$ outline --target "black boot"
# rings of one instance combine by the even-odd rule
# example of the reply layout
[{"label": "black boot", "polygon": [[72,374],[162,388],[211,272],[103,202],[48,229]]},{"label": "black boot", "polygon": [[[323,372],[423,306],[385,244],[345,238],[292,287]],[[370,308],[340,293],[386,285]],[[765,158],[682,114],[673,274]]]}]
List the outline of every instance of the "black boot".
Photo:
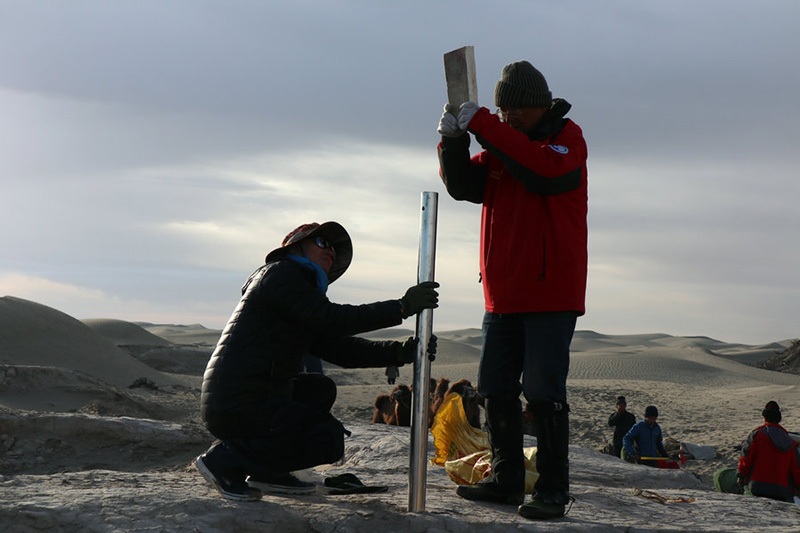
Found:
[{"label": "black boot", "polygon": [[564,402],[548,402],[533,405],[537,436],[537,450],[536,463],[539,476],[532,501],[519,507],[519,514],[527,518],[542,519],[562,517],[565,513],[566,504],[571,500],[569,493],[569,469],[568,452],[569,430],[569,406]]},{"label": "black boot", "polygon": [[504,395],[485,397],[485,407],[490,444],[492,448],[492,476],[474,485],[462,485],[457,488],[456,493],[465,499],[487,501],[512,505],[519,505],[524,501],[525,479],[525,470],[524,466],[521,404],[518,396]]}]

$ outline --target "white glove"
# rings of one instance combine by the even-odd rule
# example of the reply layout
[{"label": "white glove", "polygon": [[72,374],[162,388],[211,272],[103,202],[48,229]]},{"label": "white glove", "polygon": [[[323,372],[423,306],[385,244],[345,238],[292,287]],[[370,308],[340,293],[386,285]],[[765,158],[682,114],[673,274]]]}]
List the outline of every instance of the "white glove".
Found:
[{"label": "white glove", "polygon": [[437,132],[441,135],[447,137],[457,137],[464,134],[464,130],[460,129],[458,124],[458,120],[455,114],[453,113],[454,109],[449,103],[444,106],[444,112],[440,120]]},{"label": "white glove", "polygon": [[458,116],[458,127],[463,130],[466,130],[470,122],[480,107],[474,102],[468,101],[462,104],[459,111]]}]

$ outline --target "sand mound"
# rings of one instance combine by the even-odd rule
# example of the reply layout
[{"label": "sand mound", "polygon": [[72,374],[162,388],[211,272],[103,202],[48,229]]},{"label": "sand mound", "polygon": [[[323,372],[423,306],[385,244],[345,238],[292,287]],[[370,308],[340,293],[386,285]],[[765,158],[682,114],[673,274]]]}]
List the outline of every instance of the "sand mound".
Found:
[{"label": "sand mound", "polygon": [[161,338],[166,339],[176,344],[184,345],[203,346],[215,346],[221,334],[221,330],[211,329],[205,327],[199,324],[184,325],[141,323],[136,323],[149,332]]},{"label": "sand mound", "polygon": [[169,347],[163,348],[159,347],[147,350],[141,353],[132,353],[137,359],[150,366],[162,372],[177,374],[184,374],[200,376],[204,373],[208,361],[213,350],[209,347],[204,349],[189,347]]},{"label": "sand mound", "polygon": [[[446,531],[493,533],[512,530],[561,531],[720,531],[743,532],[755,530],[796,531],[798,512],[794,505],[751,497],[717,493],[703,489],[697,480],[686,471],[663,470],[634,465],[575,446],[570,446],[571,490],[577,501],[564,519],[533,523],[518,516],[513,507],[464,501],[455,495],[455,486],[442,467],[428,465],[425,512],[408,513],[408,462],[409,428],[380,425],[349,424],[354,435],[346,439],[345,457],[340,463],[300,473],[301,477],[319,484],[316,493],[305,496],[267,495],[259,502],[239,503],[224,500],[197,473],[190,460],[198,444],[193,430],[173,424],[129,419],[77,418],[74,422],[57,417],[41,417],[42,427],[56,437],[43,449],[41,432],[31,431],[34,421],[15,417],[2,419],[21,434],[17,445],[56,461],[83,448],[77,428],[120,454],[116,464],[110,451],[96,459],[83,455],[78,462],[87,468],[51,474],[19,474],[0,484],[0,521],[11,531],[79,531],[158,530],[307,532]],[[189,456],[172,467],[158,471],[131,471],[122,465],[154,452],[141,447],[141,440],[152,440],[161,449],[175,448]],[[355,473],[365,484],[388,486],[386,493],[340,496],[330,495],[322,483],[324,478],[347,472]],[[678,503],[659,503],[646,495],[674,498]],[[526,437],[526,446],[536,442]]]},{"label": "sand mound", "polygon": [[[760,422],[759,411],[768,398],[780,401],[787,430],[800,428],[800,376],[767,371],[742,363],[776,344],[752,346],[728,344],[705,337],[673,337],[665,334],[619,335],[576,331],[569,381],[571,491],[578,500],[565,519],[535,524],[519,517],[511,507],[467,502],[455,495],[454,485],[441,467],[428,466],[426,513],[407,513],[410,428],[370,424],[374,396],[389,389],[383,369],[325,369],[339,386],[333,412],[351,432],[343,461],[300,473],[320,486],[314,495],[300,497],[269,495],[259,502],[236,503],[222,499],[198,474],[191,461],[213,441],[199,422],[200,373],[220,332],[199,326],[139,324],[94,319],[91,327],[48,307],[15,298],[0,298],[0,467],[0,531],[127,531],[131,530],[270,531],[432,531],[497,532],[510,530],[585,531],[637,530],[704,531],[796,531],[800,506],[713,491],[712,474],[718,467],[736,465],[741,442]],[[679,472],[633,465],[597,452],[612,433],[606,422],[618,394],[627,395],[629,409],[640,419],[645,405],[658,405],[664,435],[677,442],[713,447],[713,459],[689,461]],[[480,330],[439,331],[439,354],[431,366],[431,377],[475,380],[480,352]],[[323,478],[345,472],[356,473],[366,484],[387,485],[387,493],[343,496],[328,495]],[[392,328],[369,336],[404,340],[412,331]],[[652,493],[685,501],[667,504],[642,497]],[[149,377],[158,385],[128,389],[139,377]],[[412,366],[406,365],[398,382],[411,383]],[[140,358],[141,362],[98,334],[98,330]],[[192,376],[164,375],[141,361],[158,368]],[[161,384],[166,376],[189,386]],[[171,342],[158,344],[141,330]],[[536,441],[526,436],[526,446]]]},{"label": "sand mound", "polygon": [[759,361],[755,364],[760,368],[764,368],[770,370],[795,374],[800,374],[800,340],[795,340],[786,350],[775,351],[776,355]]},{"label": "sand mound", "polygon": [[153,334],[140,326],[131,322],[111,319],[84,319],[81,321],[99,335],[107,339],[118,346],[129,345],[152,346],[170,346],[172,342]]},{"label": "sand mound", "polygon": [[142,385],[131,388],[119,388],[81,372],[55,367],[12,365],[0,365],[0,408],[46,412],[71,413],[76,412],[107,416],[122,416],[180,421],[198,421],[198,415],[200,378],[184,379],[190,385],[167,385],[153,388],[152,382],[143,381]]},{"label": "sand mound", "polygon": [[40,413],[20,413],[0,411],[0,424],[4,429],[4,439],[0,447],[4,452],[3,473],[7,475],[20,472],[28,474],[50,474],[100,469],[120,471],[133,471],[182,464],[187,458],[199,454],[208,447],[211,437],[201,425],[193,423],[180,424],[135,417],[112,417],[86,414]]},{"label": "sand mound", "polygon": [[3,326],[0,330],[0,363],[11,365],[25,365],[58,367],[79,371],[119,387],[127,387],[137,379],[144,377],[159,385],[178,383],[175,378],[162,373],[142,363],[107,340],[99,336],[85,324],[66,314],[41,304],[18,298],[7,296],[0,299],[0,322]]}]

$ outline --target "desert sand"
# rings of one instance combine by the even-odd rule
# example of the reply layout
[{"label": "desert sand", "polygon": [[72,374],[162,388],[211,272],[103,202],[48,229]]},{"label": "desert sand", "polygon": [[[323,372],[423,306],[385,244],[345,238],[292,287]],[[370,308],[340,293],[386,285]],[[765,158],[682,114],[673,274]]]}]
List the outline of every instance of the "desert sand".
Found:
[{"label": "desert sand", "polygon": [[[213,441],[199,420],[199,389],[202,373],[219,332],[196,325],[137,324],[111,319],[78,320],[54,309],[9,295],[0,300],[0,498],[0,531],[265,531],[296,532],[427,531],[797,531],[800,526],[800,505],[714,492],[713,472],[721,466],[735,466],[741,441],[761,423],[760,410],[769,399],[781,403],[785,428],[800,431],[800,376],[754,368],[753,364],[789,347],[791,338],[760,346],[737,345],[705,337],[676,337],[665,334],[615,335],[578,330],[573,341],[569,389],[571,410],[571,491],[577,500],[563,519],[537,522],[520,518],[512,507],[468,502],[455,496],[455,485],[440,466],[428,466],[425,511],[408,513],[409,428],[370,424],[375,395],[390,391],[382,369],[324,369],[339,385],[334,413],[351,431],[343,461],[298,473],[320,485],[311,496],[266,495],[260,502],[236,503],[224,499],[194,470],[193,459]],[[681,470],[661,470],[630,464],[599,452],[613,433],[606,423],[618,394],[627,395],[629,408],[640,421],[646,404],[658,405],[660,425],[669,441],[714,447],[716,458],[688,461]],[[431,377],[475,380],[481,342],[479,329],[439,332],[439,353],[431,368]],[[323,486],[324,477],[350,471],[369,485],[388,485],[388,493],[334,496]],[[405,338],[411,331],[396,328],[367,335],[373,338]],[[403,366],[398,383],[411,383],[412,368]],[[654,494],[683,501],[664,503],[645,496]],[[433,439],[429,439],[428,457],[434,456]],[[526,445],[535,445],[535,438],[526,436]]]}]

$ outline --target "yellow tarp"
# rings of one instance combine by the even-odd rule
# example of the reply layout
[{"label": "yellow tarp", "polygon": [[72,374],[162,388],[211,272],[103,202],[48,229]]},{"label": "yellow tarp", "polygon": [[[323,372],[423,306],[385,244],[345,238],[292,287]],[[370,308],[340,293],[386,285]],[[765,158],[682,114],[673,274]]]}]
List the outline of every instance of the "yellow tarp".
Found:
[{"label": "yellow tarp", "polygon": [[[451,480],[458,484],[475,484],[491,474],[491,463],[492,455],[487,433],[471,426],[466,419],[461,396],[454,393],[446,395],[435,417],[431,430],[436,450],[435,457],[431,459],[432,464],[443,466]],[[526,475],[526,493],[532,493],[538,474],[535,467],[535,459],[536,447],[524,448]]]}]

